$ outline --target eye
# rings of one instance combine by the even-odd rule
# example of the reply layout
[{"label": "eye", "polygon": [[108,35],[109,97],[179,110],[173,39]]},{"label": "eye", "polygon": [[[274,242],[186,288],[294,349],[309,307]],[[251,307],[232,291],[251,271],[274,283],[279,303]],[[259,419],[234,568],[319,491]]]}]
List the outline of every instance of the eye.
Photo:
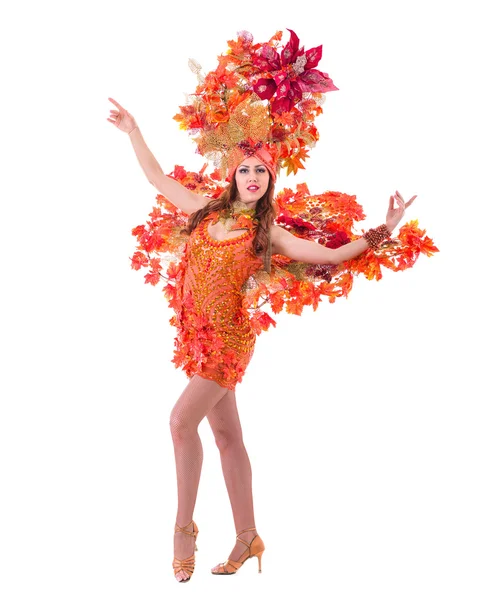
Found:
[{"label": "eye", "polygon": [[256,170],[261,173],[265,173],[266,171],[267,170],[263,167],[261,167]]},{"label": "eye", "polygon": [[239,170],[239,173],[247,173],[248,171],[248,169],[247,169],[243,167],[244,168],[240,168]]}]

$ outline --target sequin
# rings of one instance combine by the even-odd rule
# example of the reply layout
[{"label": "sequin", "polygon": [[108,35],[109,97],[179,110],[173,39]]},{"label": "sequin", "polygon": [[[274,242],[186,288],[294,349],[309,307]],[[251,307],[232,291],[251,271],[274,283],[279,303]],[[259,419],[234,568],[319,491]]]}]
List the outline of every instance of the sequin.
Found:
[{"label": "sequin", "polygon": [[203,219],[191,234],[185,248],[182,262],[181,277],[177,283],[179,302],[174,316],[170,321],[177,329],[173,362],[177,367],[181,367],[190,378],[195,374],[215,381],[224,387],[233,390],[242,379],[253,354],[256,336],[251,326],[248,312],[243,305],[242,286],[253,273],[262,268],[262,258],[255,256],[252,246],[254,228],[223,240],[214,239],[208,231],[209,222],[217,222],[218,212],[213,212]]}]

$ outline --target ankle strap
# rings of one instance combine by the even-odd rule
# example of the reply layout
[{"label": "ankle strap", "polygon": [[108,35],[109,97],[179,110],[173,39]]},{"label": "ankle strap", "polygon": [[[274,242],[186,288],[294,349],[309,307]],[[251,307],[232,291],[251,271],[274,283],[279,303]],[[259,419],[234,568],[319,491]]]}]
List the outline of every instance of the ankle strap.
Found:
[{"label": "ankle strap", "polygon": [[244,529],[237,534],[237,540],[240,541],[250,549],[251,547],[252,542],[257,536],[257,534],[254,536],[250,542],[248,542],[239,537],[242,533],[244,533],[248,531],[256,531],[256,528],[254,527],[252,528]]},{"label": "ankle strap", "polygon": [[195,532],[194,530],[195,528],[193,526],[193,531],[188,531],[185,529],[195,522],[193,520],[185,526],[184,527],[180,527],[176,522],[175,529],[175,533],[178,532],[182,532],[189,535],[195,536]]},{"label": "ankle strap", "polygon": [[254,527],[250,528],[248,528],[243,530],[238,533],[237,532],[237,537],[243,533],[249,531],[254,531],[257,529]]}]

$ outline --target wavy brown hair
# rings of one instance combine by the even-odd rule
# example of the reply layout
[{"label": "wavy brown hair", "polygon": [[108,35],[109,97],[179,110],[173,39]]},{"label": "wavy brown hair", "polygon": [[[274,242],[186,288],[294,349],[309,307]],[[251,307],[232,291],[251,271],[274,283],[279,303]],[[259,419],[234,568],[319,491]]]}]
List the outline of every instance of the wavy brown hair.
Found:
[{"label": "wavy brown hair", "polygon": [[[258,220],[258,224],[253,242],[253,249],[256,256],[261,256],[265,254],[268,246],[268,234],[276,216],[276,212],[274,204],[274,180],[270,177],[267,190],[263,196],[257,201],[256,206],[255,216]],[[205,206],[190,215],[186,228],[182,231],[190,234],[195,229],[204,218],[212,212],[230,208],[235,200],[239,198],[238,190],[235,178],[233,178],[231,182],[217,199],[213,199]]]}]

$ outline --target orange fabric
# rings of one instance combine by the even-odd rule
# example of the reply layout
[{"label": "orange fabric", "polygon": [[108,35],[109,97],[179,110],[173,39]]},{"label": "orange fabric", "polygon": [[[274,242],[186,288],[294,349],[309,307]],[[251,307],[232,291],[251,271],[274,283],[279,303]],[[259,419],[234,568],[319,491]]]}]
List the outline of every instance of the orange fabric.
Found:
[{"label": "orange fabric", "polygon": [[241,289],[244,282],[263,265],[262,258],[255,256],[252,245],[256,229],[252,228],[232,238],[221,241],[216,240],[208,233],[208,224],[217,222],[219,213],[213,212],[202,220],[189,237],[182,261],[178,287],[180,301],[170,322],[177,327],[173,363],[184,370],[189,378],[196,374],[215,381],[223,387],[234,390],[237,383],[241,381],[253,354],[256,336],[251,326],[249,314],[242,304],[243,296]]}]

